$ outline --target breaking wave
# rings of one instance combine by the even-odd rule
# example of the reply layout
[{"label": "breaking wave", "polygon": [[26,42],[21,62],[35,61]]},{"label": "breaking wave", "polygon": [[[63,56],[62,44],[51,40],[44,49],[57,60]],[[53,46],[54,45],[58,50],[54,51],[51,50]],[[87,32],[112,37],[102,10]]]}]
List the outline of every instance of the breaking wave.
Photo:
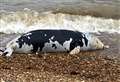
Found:
[{"label": "breaking wave", "polygon": [[11,34],[12,33],[24,33],[32,30],[41,29],[62,29],[75,30],[83,32],[116,32],[120,33],[120,19],[107,19],[99,17],[85,16],[78,15],[74,15],[59,13],[52,13],[51,11],[47,12],[40,13],[36,11],[28,9],[24,9],[23,11],[9,12],[2,10],[0,12],[0,32],[3,33]]}]

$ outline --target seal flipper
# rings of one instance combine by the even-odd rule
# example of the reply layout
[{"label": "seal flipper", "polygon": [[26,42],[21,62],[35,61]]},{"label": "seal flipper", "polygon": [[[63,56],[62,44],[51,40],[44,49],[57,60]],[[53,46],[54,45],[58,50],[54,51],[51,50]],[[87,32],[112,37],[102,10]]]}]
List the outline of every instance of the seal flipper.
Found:
[{"label": "seal flipper", "polygon": [[3,55],[8,57],[12,55],[13,51],[13,49],[11,48],[6,48],[6,49],[3,53]]},{"label": "seal flipper", "polygon": [[73,41],[75,42],[71,42],[70,46],[70,50],[69,54],[78,54],[80,51],[80,44],[79,46],[78,41]]},{"label": "seal flipper", "polygon": [[80,46],[75,47],[73,50],[72,50],[68,53],[70,54],[78,54],[80,51]]},{"label": "seal flipper", "polygon": [[12,55],[13,51],[17,48],[15,47],[18,47],[18,43],[16,42],[17,38],[15,38],[15,39],[11,41],[7,44],[5,49],[3,53],[3,55],[8,57]]},{"label": "seal flipper", "polygon": [[0,49],[0,55],[3,55],[4,50],[2,49]]}]

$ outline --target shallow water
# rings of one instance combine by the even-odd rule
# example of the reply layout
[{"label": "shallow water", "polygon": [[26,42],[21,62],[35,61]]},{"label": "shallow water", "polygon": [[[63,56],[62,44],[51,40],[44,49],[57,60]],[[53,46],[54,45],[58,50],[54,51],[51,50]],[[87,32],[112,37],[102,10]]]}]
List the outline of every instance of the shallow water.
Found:
[{"label": "shallow water", "polygon": [[116,32],[120,33],[120,19],[113,19],[111,18],[107,19],[99,17],[84,16],[80,15],[74,15],[59,13],[53,14],[53,13],[49,11],[50,12],[44,12],[40,13],[34,10],[27,9],[23,9],[25,10],[13,12],[9,12],[7,11],[1,12],[0,17],[1,21],[0,22],[0,32],[9,34],[12,33],[24,33],[32,30],[41,29],[64,29],[75,30],[83,32],[100,32],[98,31],[105,32]]},{"label": "shallow water", "polygon": [[[111,32],[116,32],[120,33],[120,0],[11,0],[0,0],[0,32],[9,34],[12,33],[23,33],[31,30],[42,29],[67,29],[80,31],[91,32],[99,32],[97,31],[106,32],[104,31]],[[93,16],[97,16],[99,17],[91,17]],[[88,15],[92,15],[92,16],[88,16]]]},{"label": "shallow water", "polygon": [[96,16],[112,17],[113,18],[120,18],[120,0],[0,0],[0,10],[15,11],[23,10],[25,8],[29,8],[33,10],[40,11],[38,12],[50,11],[61,12],[75,14],[90,14]]}]

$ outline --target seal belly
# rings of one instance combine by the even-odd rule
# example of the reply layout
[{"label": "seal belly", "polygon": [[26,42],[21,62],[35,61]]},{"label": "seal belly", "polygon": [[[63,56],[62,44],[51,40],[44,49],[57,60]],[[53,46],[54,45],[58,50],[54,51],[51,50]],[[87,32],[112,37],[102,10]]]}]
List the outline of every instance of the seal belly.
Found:
[{"label": "seal belly", "polygon": [[72,42],[72,38],[68,39],[70,40],[65,40],[62,45],[59,41],[54,41],[50,40],[49,42],[46,42],[42,50],[42,52],[66,52],[70,50],[70,43]]},{"label": "seal belly", "polygon": [[[67,51],[64,46],[61,45],[57,42],[52,43],[54,44],[49,43],[45,43],[45,45],[42,50],[42,52],[63,52]],[[53,45],[54,45],[54,46],[53,47]]]},{"label": "seal belly", "polygon": [[31,53],[33,48],[33,45],[29,45],[25,43],[24,43],[21,48],[17,48],[16,47],[15,52],[20,53]]}]

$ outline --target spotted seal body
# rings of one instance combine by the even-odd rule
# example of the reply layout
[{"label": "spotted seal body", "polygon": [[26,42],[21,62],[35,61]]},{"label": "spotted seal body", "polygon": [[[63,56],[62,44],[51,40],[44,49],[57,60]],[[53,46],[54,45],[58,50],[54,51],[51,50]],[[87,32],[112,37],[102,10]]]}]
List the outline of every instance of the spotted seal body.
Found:
[{"label": "spotted seal body", "polygon": [[16,38],[8,43],[4,52],[5,55],[7,56],[11,56],[12,52],[23,53],[28,53],[45,52],[69,52],[71,54],[76,54],[80,52],[80,50],[90,50],[99,49],[103,49],[104,45],[99,39],[92,35],[80,32],[67,30],[33,30],[35,31],[31,31],[22,35],[21,36]]}]

